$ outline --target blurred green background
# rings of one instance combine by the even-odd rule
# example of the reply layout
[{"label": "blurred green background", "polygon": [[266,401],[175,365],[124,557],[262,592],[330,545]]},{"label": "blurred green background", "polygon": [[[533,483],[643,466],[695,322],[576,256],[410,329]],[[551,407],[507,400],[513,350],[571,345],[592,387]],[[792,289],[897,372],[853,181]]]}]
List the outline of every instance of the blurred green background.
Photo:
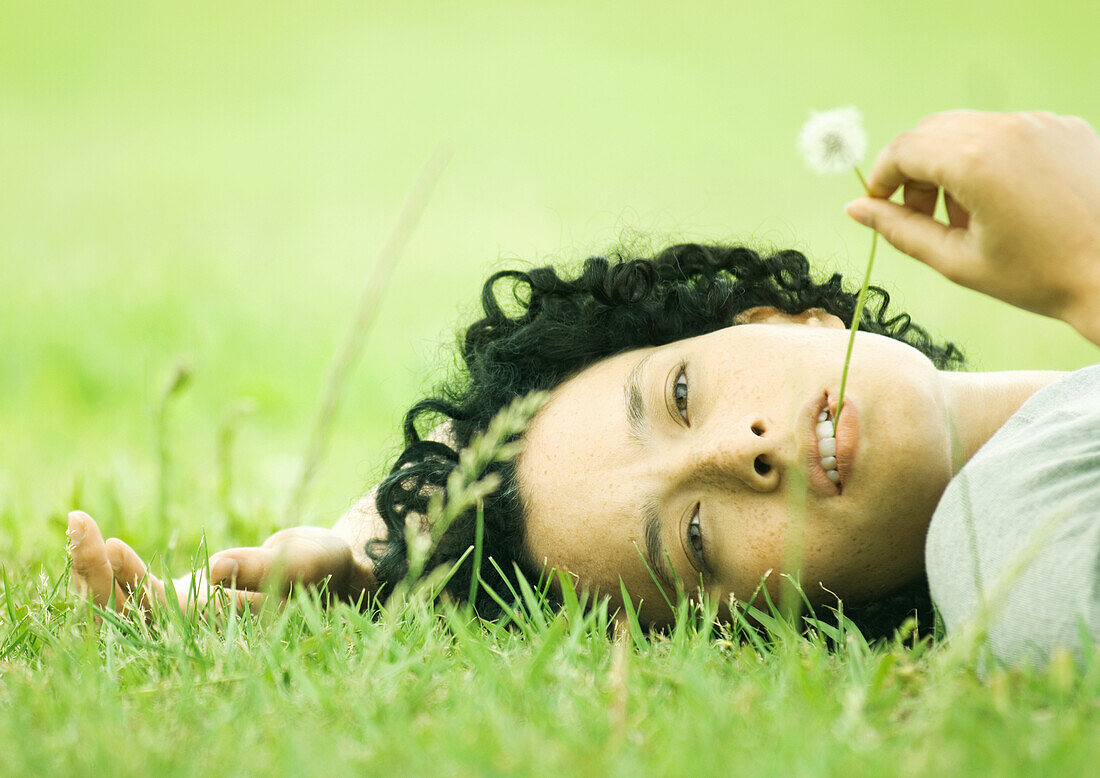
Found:
[{"label": "blurred green background", "polygon": [[[219,541],[251,542],[276,525],[297,469],[332,354],[343,338],[375,252],[389,231],[412,178],[440,139],[456,152],[398,269],[337,420],[332,444],[301,521],[330,525],[378,474],[397,447],[397,423],[406,408],[439,374],[444,348],[470,313],[488,270],[517,261],[577,260],[641,235],[657,247],[670,240],[743,240],[806,251],[821,270],[861,273],[870,239],[840,208],[860,191],[855,176],[821,179],[804,170],[793,143],[809,112],[852,103],[864,110],[873,153],[925,114],[958,107],[1074,113],[1100,126],[1100,93],[1095,86],[1100,3],[1005,0],[969,3],[527,2],[51,2],[6,0],[0,7],[0,560],[15,564],[61,554],[63,514],[77,504],[140,545],[193,539],[203,526]],[[951,286],[926,268],[888,249],[880,253],[875,278],[917,322],[961,345],[976,369],[1074,369],[1097,361],[1098,351],[1068,328]],[[189,364],[193,377],[170,410],[169,526],[154,526],[158,453],[152,416],[166,375],[179,363]],[[236,431],[230,497],[219,496],[218,442],[229,428]]]}]

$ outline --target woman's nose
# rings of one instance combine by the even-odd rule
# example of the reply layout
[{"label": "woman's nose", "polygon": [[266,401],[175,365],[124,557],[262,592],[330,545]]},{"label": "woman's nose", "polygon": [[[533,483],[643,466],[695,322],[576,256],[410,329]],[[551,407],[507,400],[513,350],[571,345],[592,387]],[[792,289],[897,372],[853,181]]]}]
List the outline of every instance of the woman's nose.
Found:
[{"label": "woman's nose", "polygon": [[751,489],[762,492],[773,491],[779,484],[781,471],[776,438],[769,434],[770,424],[764,419],[755,415],[742,418],[735,424],[709,430],[707,434],[696,441],[697,447],[689,467],[693,477],[704,479],[736,480]]}]

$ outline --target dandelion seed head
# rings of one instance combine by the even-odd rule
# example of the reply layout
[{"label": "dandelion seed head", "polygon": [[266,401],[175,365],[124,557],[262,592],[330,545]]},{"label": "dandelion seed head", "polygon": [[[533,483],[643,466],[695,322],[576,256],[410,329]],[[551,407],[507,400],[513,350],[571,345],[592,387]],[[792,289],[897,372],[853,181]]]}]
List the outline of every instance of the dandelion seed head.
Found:
[{"label": "dandelion seed head", "polygon": [[867,140],[860,112],[854,105],[814,113],[803,127],[798,139],[798,147],[807,165],[816,172],[827,175],[845,172],[860,162],[866,152]]}]

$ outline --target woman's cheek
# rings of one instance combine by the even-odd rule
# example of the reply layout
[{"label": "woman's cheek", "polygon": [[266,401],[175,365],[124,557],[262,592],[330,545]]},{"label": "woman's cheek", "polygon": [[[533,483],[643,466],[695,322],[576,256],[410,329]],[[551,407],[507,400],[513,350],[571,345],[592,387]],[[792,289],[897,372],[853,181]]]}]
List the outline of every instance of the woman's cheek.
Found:
[{"label": "woman's cheek", "polygon": [[788,549],[786,532],[747,532],[735,546],[732,542],[722,555],[720,581],[728,592],[733,592],[738,599],[745,600],[760,586],[763,579],[770,596],[776,597],[780,592],[784,573],[794,575],[796,571],[787,569],[792,562],[800,566],[800,577],[807,594],[820,589],[819,582],[829,586],[830,581],[842,582],[845,577],[844,554],[837,553],[837,544],[842,542],[839,533],[821,532],[806,528],[790,538],[795,547]]},{"label": "woman's cheek", "polygon": [[769,545],[749,540],[733,553],[724,557],[722,569],[722,580],[728,592],[733,592],[739,600],[747,600],[758,588],[767,575],[765,582],[770,594],[777,593],[775,587],[783,568],[783,555]]}]

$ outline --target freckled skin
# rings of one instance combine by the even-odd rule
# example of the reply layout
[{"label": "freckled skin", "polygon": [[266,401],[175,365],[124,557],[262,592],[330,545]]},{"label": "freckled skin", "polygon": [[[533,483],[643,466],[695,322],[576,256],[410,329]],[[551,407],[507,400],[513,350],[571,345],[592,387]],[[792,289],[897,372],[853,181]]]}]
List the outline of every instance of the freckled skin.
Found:
[{"label": "freckled skin", "polygon": [[[658,498],[661,535],[675,574],[693,590],[701,579],[686,532],[697,503],[707,559],[713,575],[705,584],[711,595],[748,598],[770,568],[769,588],[775,593],[791,539],[802,531],[804,589],[811,598],[824,599],[819,584],[852,601],[881,595],[920,576],[923,569],[923,542],[933,509],[953,473],[948,406],[940,371],[917,349],[884,336],[858,334],[844,397],[858,407],[860,432],[854,470],[841,495],[824,496],[798,488],[794,469],[803,470],[801,412],[814,397],[838,394],[848,334],[839,319],[817,310],[793,317],[765,308],[743,313],[745,323],[660,347],[621,354],[596,364],[559,386],[530,426],[516,471],[527,508],[526,541],[533,558],[573,573],[581,583],[615,597],[621,576],[633,598],[644,598],[649,621],[664,621],[664,603],[639,553],[645,549],[641,509],[649,496]],[[628,438],[623,385],[634,364],[652,351],[642,386],[652,425],[645,443]],[[675,384],[680,360],[687,360],[689,426],[680,418],[668,389]],[[754,470],[754,460],[762,454],[773,467],[765,476]]]}]

